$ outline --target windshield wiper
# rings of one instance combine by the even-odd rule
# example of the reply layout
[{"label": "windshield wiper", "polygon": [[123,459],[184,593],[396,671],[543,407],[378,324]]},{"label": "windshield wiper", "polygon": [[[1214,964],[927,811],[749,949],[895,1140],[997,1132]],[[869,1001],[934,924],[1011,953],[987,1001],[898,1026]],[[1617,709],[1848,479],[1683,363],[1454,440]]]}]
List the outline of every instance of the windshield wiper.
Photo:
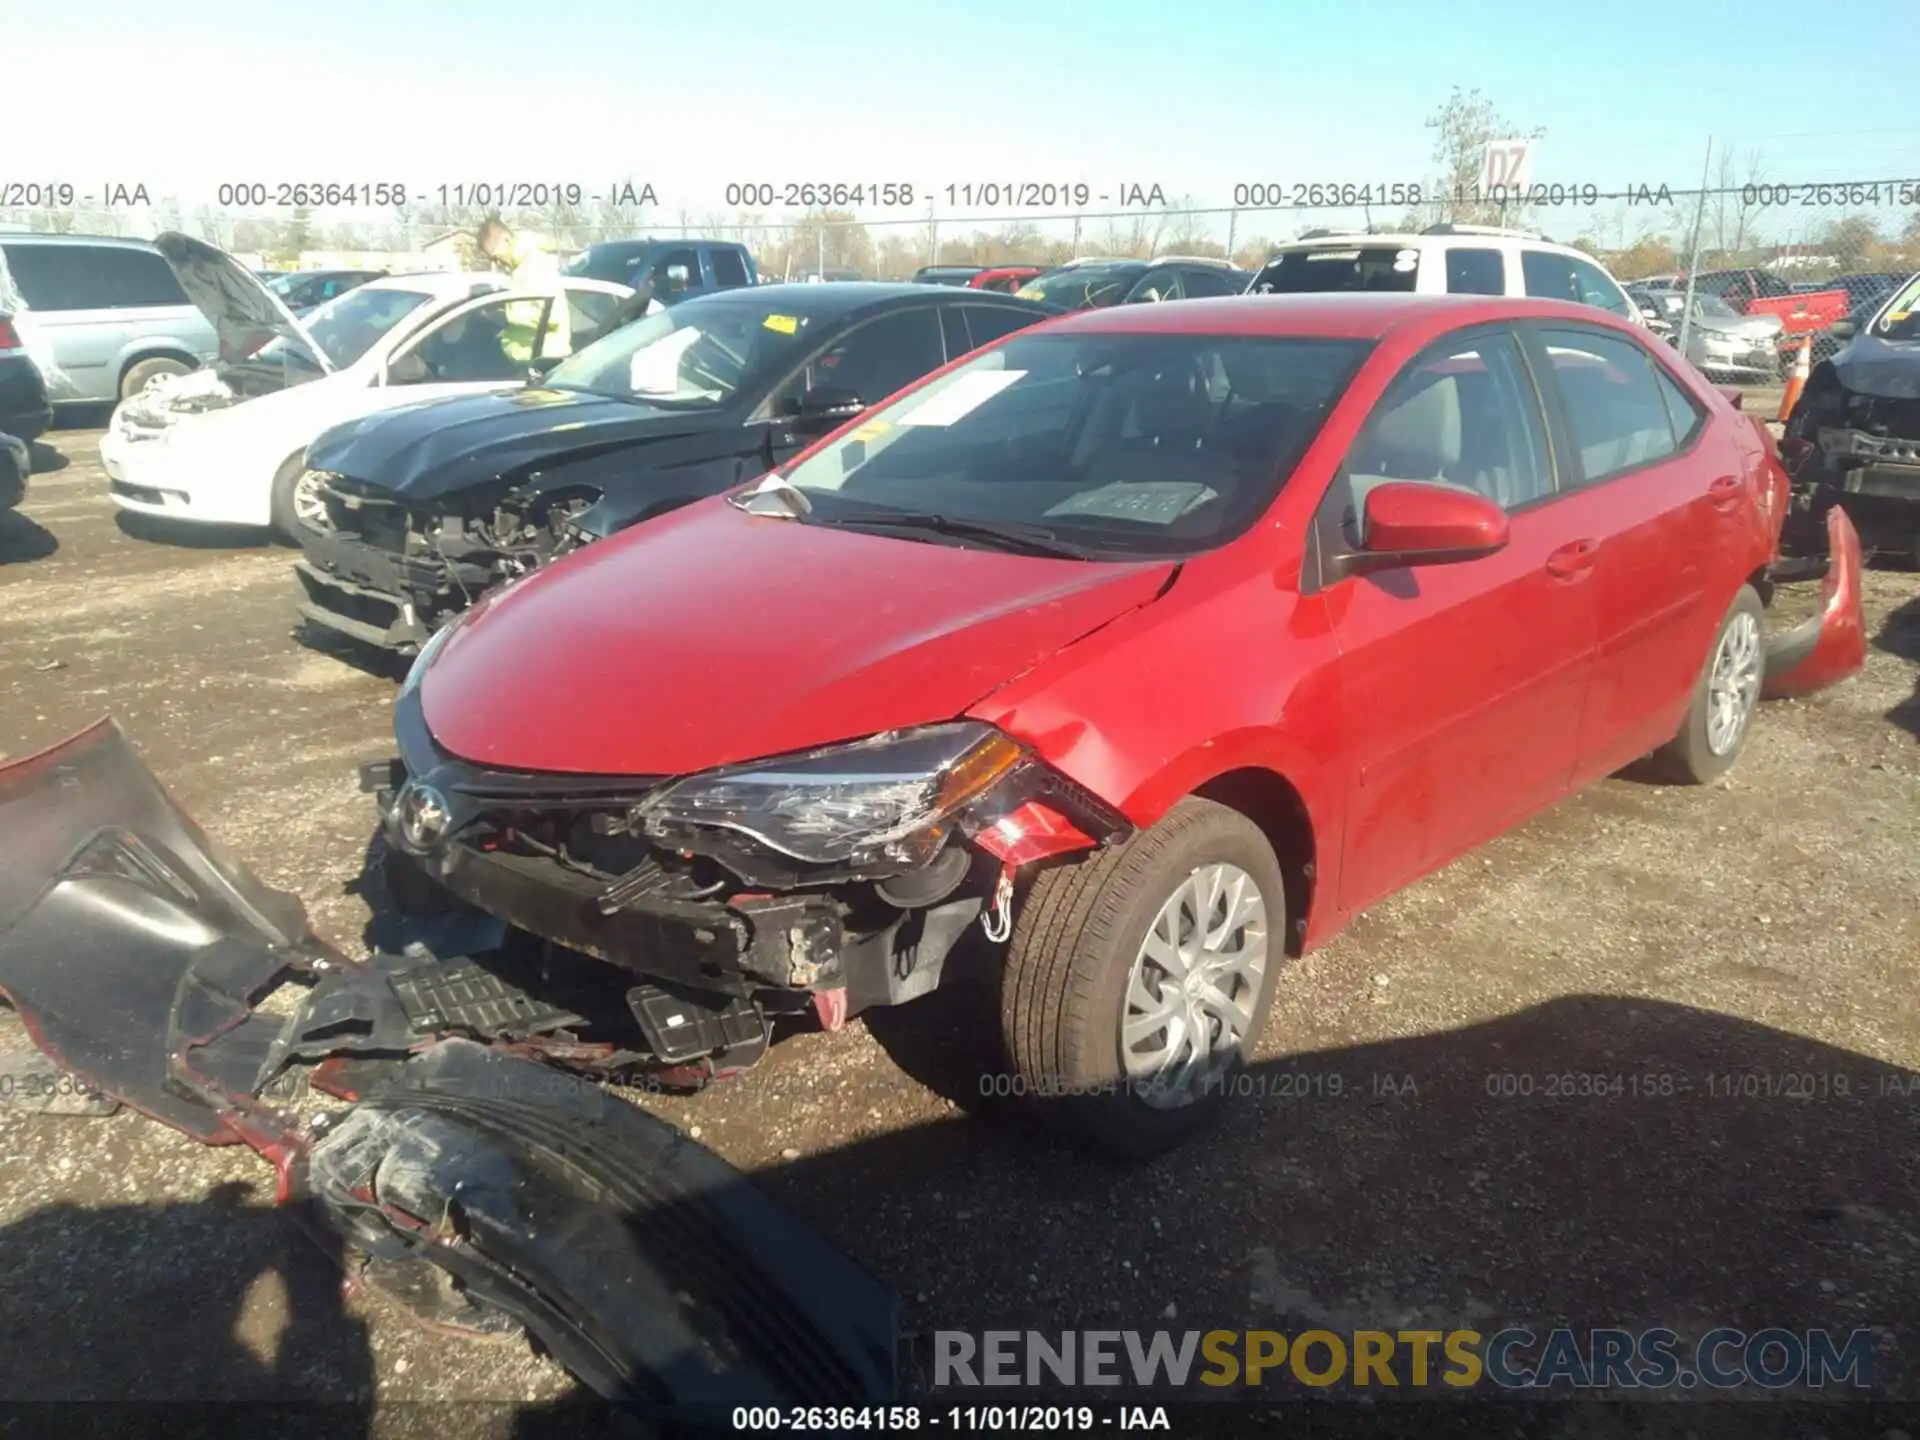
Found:
[{"label": "windshield wiper", "polygon": [[1011,552],[1084,560],[1095,558],[1093,551],[1062,538],[1053,530],[1020,522],[983,520],[927,512],[866,507],[830,518],[815,517],[815,523],[857,528],[871,526],[892,529],[915,530],[989,542]]}]

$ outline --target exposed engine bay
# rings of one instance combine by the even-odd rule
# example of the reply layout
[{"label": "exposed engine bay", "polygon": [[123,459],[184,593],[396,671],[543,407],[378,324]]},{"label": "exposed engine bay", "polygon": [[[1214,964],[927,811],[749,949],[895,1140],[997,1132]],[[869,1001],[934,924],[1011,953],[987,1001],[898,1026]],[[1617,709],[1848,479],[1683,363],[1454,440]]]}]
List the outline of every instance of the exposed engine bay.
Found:
[{"label": "exposed engine bay", "polygon": [[534,485],[516,486],[488,501],[478,496],[457,510],[437,509],[429,514],[411,512],[399,498],[363,489],[336,475],[326,475],[321,492],[329,528],[306,538],[296,569],[304,594],[298,606],[307,617],[382,647],[408,654],[482,595],[565,554],[590,539],[573,522],[599,499],[594,493],[544,492]]},{"label": "exposed engine bay", "polygon": [[1781,452],[1792,470],[1799,507],[1816,517],[1835,505],[1846,509],[1860,531],[1865,549],[1920,562],[1920,316],[1913,308],[1920,295],[1920,280],[1915,280],[1837,354],[1815,367],[1787,423]]}]

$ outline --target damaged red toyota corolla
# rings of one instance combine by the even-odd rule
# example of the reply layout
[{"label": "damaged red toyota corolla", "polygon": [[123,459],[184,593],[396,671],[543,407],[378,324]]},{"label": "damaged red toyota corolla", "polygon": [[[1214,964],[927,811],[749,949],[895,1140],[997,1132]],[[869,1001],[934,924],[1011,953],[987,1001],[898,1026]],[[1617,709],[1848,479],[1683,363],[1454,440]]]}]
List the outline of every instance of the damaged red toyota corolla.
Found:
[{"label": "damaged red toyota corolla", "polygon": [[939,372],[746,491],[686,508],[518,582],[428,644],[397,706],[401,760],[377,773],[393,842],[448,891],[523,929],[637,974],[628,998],[654,1060],[721,1071],[759,1056],[773,1015],[812,1008],[828,1024],[970,974],[996,984],[1014,1089],[1056,1098],[1041,1108],[1111,1149],[1140,1154],[1175,1143],[1219,1105],[1288,964],[1365,907],[1597,778],[1650,753],[1676,780],[1711,781],[1739,756],[1762,685],[1799,694],[1861,666],[1857,543],[1835,510],[1826,609],[1800,634],[1764,636],[1788,487],[1767,432],[1640,331],[1579,306],[1474,297],[1253,297],[1085,313],[1040,326]]}]

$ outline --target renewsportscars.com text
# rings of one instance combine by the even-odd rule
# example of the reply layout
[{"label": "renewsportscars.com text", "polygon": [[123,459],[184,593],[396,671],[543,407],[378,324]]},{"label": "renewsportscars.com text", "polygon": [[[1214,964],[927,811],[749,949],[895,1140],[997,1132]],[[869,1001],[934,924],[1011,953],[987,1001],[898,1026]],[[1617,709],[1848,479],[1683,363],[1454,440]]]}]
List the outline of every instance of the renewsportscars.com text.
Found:
[{"label": "renewsportscars.com text", "polygon": [[1768,1328],[1750,1332],[1723,1326],[1690,1340],[1669,1329],[1506,1329],[1488,1334],[1470,1330],[1234,1331],[935,1332],[931,1381],[935,1387],[1028,1386],[1054,1385],[1152,1388],[1302,1385],[1307,1387],[1565,1389],[1811,1388],[1859,1391],[1872,1388],[1874,1331]]}]

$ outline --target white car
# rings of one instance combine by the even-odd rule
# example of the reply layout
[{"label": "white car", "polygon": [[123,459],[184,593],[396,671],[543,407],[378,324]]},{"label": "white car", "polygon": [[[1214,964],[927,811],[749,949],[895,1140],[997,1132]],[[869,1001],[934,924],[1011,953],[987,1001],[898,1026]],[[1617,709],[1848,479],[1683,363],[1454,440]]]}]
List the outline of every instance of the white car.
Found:
[{"label": "white car", "polygon": [[1248,287],[1248,293],[1286,294],[1367,291],[1427,294],[1466,293],[1555,299],[1595,305],[1644,328],[1646,319],[1618,282],[1591,257],[1578,250],[1517,229],[1441,223],[1418,233],[1327,232],[1278,245]]},{"label": "white car", "polygon": [[521,282],[483,273],[402,275],[368,282],[298,319],[230,254],[190,237],[169,233],[155,242],[220,335],[222,360],[207,370],[159,379],[117,407],[99,449],[112,500],[120,509],[182,521],[271,527],[295,542],[302,527],[325,523],[325,508],[303,475],[305,448],[324,430],[384,409],[521,385],[627,315],[634,292],[623,285],[568,276]]}]

